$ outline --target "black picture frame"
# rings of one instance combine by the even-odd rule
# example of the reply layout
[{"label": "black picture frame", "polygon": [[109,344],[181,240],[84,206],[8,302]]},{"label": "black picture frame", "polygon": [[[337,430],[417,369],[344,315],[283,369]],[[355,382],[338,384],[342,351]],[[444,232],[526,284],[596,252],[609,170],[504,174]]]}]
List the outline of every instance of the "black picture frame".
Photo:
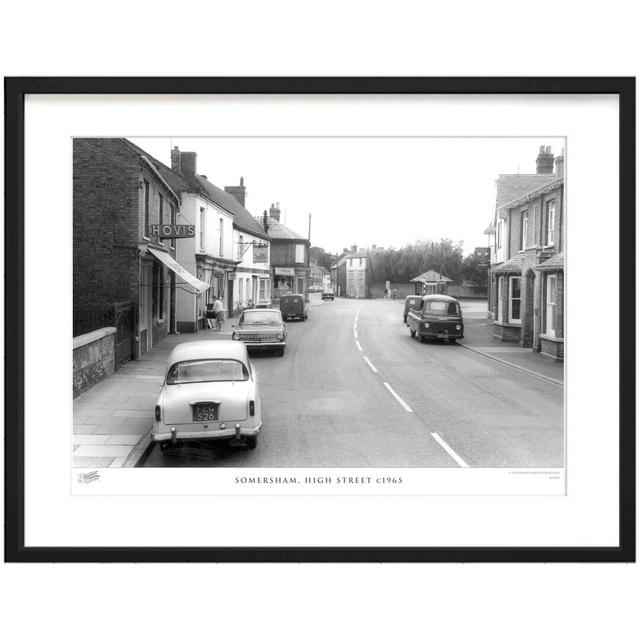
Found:
[{"label": "black picture frame", "polygon": [[[178,77],[18,77],[5,80],[5,561],[14,562],[629,562],[635,561],[635,141],[635,78],[627,77],[227,77],[212,78]],[[214,547],[25,547],[24,426],[25,383],[24,378],[25,317],[24,258],[24,149],[25,135],[24,102],[27,94],[230,94],[616,94],[619,99],[619,153],[620,235],[619,290],[625,313],[620,312],[619,389],[619,545],[610,547]]]}]

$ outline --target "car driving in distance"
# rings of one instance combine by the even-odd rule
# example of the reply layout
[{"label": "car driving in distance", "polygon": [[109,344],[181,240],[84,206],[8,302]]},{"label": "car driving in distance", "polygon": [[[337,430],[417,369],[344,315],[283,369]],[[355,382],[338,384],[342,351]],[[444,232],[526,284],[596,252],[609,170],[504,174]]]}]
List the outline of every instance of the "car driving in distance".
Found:
[{"label": "car driving in distance", "polygon": [[233,325],[232,340],[244,343],[249,350],[275,350],[281,357],[285,350],[287,333],[281,311],[277,309],[245,309],[239,317],[237,325]]},{"label": "car driving in distance", "polygon": [[322,301],[323,300],[334,300],[334,292],[332,289],[326,288],[328,289],[323,289],[321,296]]},{"label": "car driving in distance", "polygon": [[407,322],[411,337],[416,337],[422,342],[426,339],[445,339],[452,343],[464,337],[464,328],[461,310],[458,302],[455,298],[444,295],[434,294],[423,296],[415,309],[409,309],[407,316]]},{"label": "car driving in distance", "polygon": [[256,447],[259,432],[262,425],[260,396],[257,377],[252,367],[244,344],[227,340],[203,340],[184,343],[176,346],[170,354],[161,390],[155,406],[151,440],[160,444],[163,451],[169,443],[175,444],[179,441],[212,439],[233,441],[244,444],[251,449]]}]

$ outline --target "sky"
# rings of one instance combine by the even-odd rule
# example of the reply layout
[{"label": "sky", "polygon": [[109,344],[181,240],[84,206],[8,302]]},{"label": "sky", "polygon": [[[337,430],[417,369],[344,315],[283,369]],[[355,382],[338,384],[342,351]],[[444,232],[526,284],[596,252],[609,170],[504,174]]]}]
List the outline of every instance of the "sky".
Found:
[{"label": "sky", "polygon": [[536,173],[535,162],[540,145],[550,146],[556,155],[566,146],[563,138],[429,138],[249,137],[231,137],[151,138],[129,138],[157,159],[170,166],[170,151],[173,146],[197,153],[197,171],[219,187],[238,184],[242,175],[247,192],[246,207],[255,217],[278,201],[282,212],[280,221],[307,238],[311,214],[311,244],[334,254],[353,245],[364,247],[373,245],[398,248],[422,239],[463,241],[465,254],[471,253],[476,246],[487,246],[487,237],[483,232],[490,222],[495,204],[495,181],[500,173]]}]

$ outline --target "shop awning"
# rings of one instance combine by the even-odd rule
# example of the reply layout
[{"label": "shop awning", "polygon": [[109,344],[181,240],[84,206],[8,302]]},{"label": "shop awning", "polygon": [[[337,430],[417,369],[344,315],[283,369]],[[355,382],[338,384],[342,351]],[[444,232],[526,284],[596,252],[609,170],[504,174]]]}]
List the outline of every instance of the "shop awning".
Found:
[{"label": "shop awning", "polygon": [[193,293],[201,293],[209,289],[211,285],[200,280],[184,268],[167,253],[151,247],[147,247],[148,251],[163,264],[172,271],[185,283],[194,290]]}]

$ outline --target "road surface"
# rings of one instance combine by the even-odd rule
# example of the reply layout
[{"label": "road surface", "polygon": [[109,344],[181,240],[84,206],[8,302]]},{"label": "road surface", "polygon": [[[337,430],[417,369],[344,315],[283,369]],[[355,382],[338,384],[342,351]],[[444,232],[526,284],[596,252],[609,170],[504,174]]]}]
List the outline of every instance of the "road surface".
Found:
[{"label": "road surface", "polygon": [[143,460],[144,466],[292,467],[474,467],[478,468],[563,467],[563,388],[491,360],[458,345],[436,342],[422,344],[411,338],[401,318],[402,304],[393,301],[341,299],[323,302],[313,293],[307,322],[288,322],[288,339],[284,358],[265,353],[251,356],[260,379],[263,424],[257,448],[252,451],[219,443],[190,443],[164,453],[155,445]]}]

